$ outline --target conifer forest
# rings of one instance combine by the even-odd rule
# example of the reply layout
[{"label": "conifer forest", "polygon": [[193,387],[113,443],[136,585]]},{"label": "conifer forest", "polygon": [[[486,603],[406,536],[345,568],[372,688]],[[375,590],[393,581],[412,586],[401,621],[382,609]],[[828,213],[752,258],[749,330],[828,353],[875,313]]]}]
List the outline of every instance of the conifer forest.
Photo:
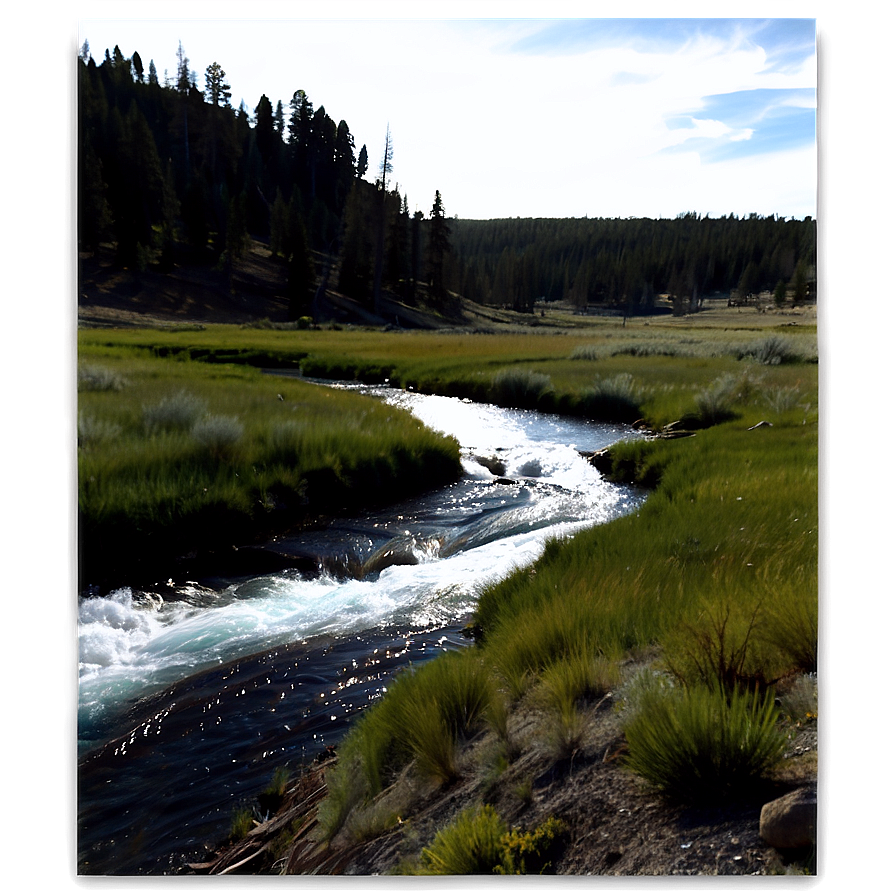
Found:
[{"label": "conifer forest", "polygon": [[336,118],[299,88],[287,101],[261,95],[253,109],[233,106],[225,69],[214,60],[198,75],[181,45],[175,77],[160,76],[152,59],[145,63],[136,50],[128,59],[117,46],[97,63],[85,43],[78,64],[78,249],[85,254],[111,247],[116,264],[128,269],[170,271],[179,263],[204,265],[225,277],[253,239],[266,245],[279,266],[292,320],[309,313],[312,295],[320,287],[336,290],[375,311],[383,290],[412,306],[420,305],[448,316],[458,313],[464,299],[526,312],[538,302],[568,301],[581,310],[611,309],[630,315],[654,313],[659,295],[675,314],[699,311],[705,296],[727,294],[744,303],[767,291],[780,306],[815,300],[816,221],[759,215],[711,217],[685,211],[673,219],[596,218],[467,220],[450,214],[450,199],[436,191],[429,214],[412,212],[392,177],[392,136],[384,122],[384,148],[373,151],[357,141],[346,120]]}]

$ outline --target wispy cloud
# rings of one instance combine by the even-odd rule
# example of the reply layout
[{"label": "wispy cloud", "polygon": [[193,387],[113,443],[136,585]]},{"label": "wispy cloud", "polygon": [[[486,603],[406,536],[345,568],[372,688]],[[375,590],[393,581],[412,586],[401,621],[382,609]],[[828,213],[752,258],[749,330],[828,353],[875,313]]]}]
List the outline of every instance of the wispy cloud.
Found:
[{"label": "wispy cloud", "polygon": [[[449,213],[465,217],[617,215],[673,216],[679,212],[814,214],[814,144],[815,72],[814,22],[808,20],[640,19],[379,19],[292,21],[156,21],[85,30],[99,62],[103,48],[119,43],[127,56],[138,48],[145,61],[154,57],[159,71],[174,66],[173,54],[180,38],[199,76],[213,59],[224,65],[235,93],[252,111],[262,93],[285,104],[300,87],[336,120],[345,118],[356,139],[376,159],[388,123],[394,142],[394,177],[411,205],[427,211],[438,188]],[[778,175],[785,170],[797,182],[785,184]],[[772,186],[784,191],[777,201]]]}]

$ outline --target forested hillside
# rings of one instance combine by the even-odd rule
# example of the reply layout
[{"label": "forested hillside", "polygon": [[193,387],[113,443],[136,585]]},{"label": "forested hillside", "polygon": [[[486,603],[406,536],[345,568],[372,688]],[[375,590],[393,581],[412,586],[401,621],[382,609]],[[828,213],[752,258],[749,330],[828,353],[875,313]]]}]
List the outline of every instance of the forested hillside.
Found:
[{"label": "forested hillside", "polygon": [[816,258],[815,221],[755,216],[712,219],[688,212],[673,220],[627,219],[526,219],[473,221],[450,218],[437,190],[429,217],[409,211],[408,202],[390,182],[393,146],[386,126],[384,152],[371,160],[365,144],[358,149],[346,120],[335,120],[299,88],[285,105],[262,94],[253,110],[233,107],[225,70],[214,60],[204,70],[204,88],[181,45],[175,78],[160,77],[152,59],[146,65],[137,51],[128,59],[117,46],[97,64],[85,42],[79,59],[79,191],[78,246],[81,253],[111,252],[118,268],[176,273],[180,264],[202,265],[219,274],[224,285],[252,239],[263,242],[280,268],[291,319],[310,313],[312,295],[322,285],[360,301],[375,312],[384,289],[410,305],[423,304],[448,315],[460,314],[463,298],[531,312],[536,301],[569,300],[582,309],[599,305],[634,314],[654,311],[660,295],[679,313],[699,310],[705,295],[733,292],[736,300],[749,301],[763,291],[772,291],[779,305],[813,300]]},{"label": "forested hillside", "polygon": [[676,310],[697,311],[706,295],[733,292],[743,301],[765,290],[775,292],[777,302],[808,302],[814,290],[816,255],[816,227],[813,219],[800,221],[752,215],[741,220],[733,216],[714,219],[687,212],[672,220],[628,219],[596,219],[457,221],[452,223],[457,262],[453,267],[449,287],[478,302],[510,304],[518,310],[530,310],[536,297],[551,301],[566,299],[583,308],[592,304],[617,307],[630,313],[649,312],[659,294],[669,294]]}]

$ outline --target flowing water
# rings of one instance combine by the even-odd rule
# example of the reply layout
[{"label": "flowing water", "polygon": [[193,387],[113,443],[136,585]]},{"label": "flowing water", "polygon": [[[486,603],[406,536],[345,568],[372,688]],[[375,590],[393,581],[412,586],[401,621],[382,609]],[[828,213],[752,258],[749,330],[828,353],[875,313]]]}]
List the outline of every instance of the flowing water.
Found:
[{"label": "flowing water", "polygon": [[[394,672],[469,643],[461,633],[483,586],[538,558],[548,537],[565,535],[634,510],[643,494],[605,481],[580,455],[637,435],[621,428],[385,388],[365,391],[409,410],[431,427],[455,436],[462,447],[464,475],[457,483],[384,511],[333,523],[324,530],[279,539],[271,546],[282,552],[321,558],[317,574],[286,569],[275,574],[169,585],[152,593],[124,588],[103,596],[82,596],[79,602],[79,872],[85,874],[168,874],[228,834],[233,807],[248,802],[267,785],[278,766],[301,767],[339,741],[353,717],[384,693]],[[355,569],[355,576],[335,574],[333,570]]]}]

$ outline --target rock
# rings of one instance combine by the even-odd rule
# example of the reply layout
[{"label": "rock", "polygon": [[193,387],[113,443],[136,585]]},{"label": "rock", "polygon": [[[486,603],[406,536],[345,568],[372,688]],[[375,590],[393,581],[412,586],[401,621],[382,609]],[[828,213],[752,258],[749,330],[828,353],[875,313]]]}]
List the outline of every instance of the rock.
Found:
[{"label": "rock", "polygon": [[763,806],[760,816],[759,834],[770,845],[778,849],[796,849],[810,846],[816,842],[817,798],[817,787],[805,787],[792,792]]},{"label": "rock", "polygon": [[601,473],[605,475],[609,474],[612,469],[612,457],[607,449],[602,449],[587,457],[588,462]]},{"label": "rock", "polygon": [[501,459],[495,456],[488,457],[476,455],[473,458],[474,461],[489,470],[489,472],[496,476],[504,476],[506,472],[506,465]]}]

